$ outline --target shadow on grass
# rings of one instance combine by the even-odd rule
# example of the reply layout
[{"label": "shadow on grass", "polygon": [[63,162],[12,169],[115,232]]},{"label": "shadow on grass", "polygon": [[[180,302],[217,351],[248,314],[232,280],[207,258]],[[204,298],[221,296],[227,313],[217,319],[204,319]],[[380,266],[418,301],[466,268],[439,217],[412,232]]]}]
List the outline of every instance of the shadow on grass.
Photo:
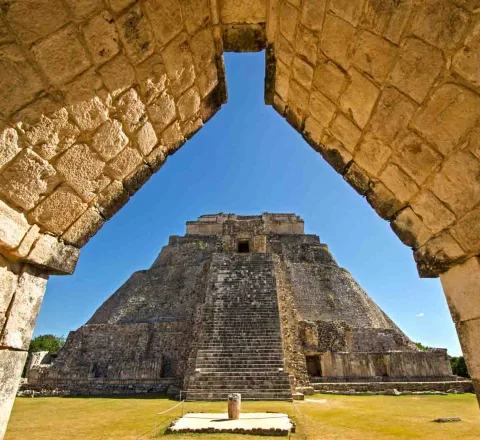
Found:
[{"label": "shadow on grass", "polygon": [[60,396],[67,399],[93,399],[97,398],[108,399],[131,399],[154,400],[166,400],[174,402],[180,400],[169,397],[166,393],[150,393],[126,394],[96,394],[86,395],[88,394],[65,396]]}]

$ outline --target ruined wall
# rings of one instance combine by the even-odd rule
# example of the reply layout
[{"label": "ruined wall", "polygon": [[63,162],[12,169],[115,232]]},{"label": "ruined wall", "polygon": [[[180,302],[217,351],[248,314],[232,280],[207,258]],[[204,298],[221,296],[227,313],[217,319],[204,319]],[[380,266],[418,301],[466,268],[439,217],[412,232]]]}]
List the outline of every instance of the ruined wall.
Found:
[{"label": "ruined wall", "polygon": [[441,349],[431,350],[432,351],[400,352],[356,353],[334,352],[328,352],[320,356],[323,379],[329,381],[336,377],[345,379],[381,377],[394,378],[408,378],[412,380],[423,380],[428,377],[440,380],[451,378],[452,374],[446,351]]}]

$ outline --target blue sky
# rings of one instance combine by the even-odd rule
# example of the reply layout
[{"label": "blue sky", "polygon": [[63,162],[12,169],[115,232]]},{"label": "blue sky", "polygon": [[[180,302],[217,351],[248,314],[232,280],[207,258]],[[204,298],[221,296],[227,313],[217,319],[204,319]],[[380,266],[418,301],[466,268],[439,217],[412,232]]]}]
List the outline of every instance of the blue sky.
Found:
[{"label": "blue sky", "polygon": [[304,218],[307,233],[315,233],[329,246],[338,263],[350,271],[359,283],[408,336],[429,346],[446,347],[452,355],[460,355],[460,347],[441,287],[439,279],[419,279],[411,251],[398,240],[386,222],[379,218],[366,202],[309,146],[293,128],[271,108],[264,105],[264,53],[225,55],[229,100],[213,119],[173,156],[169,158],[166,164],[83,249],[75,274],[70,276],[50,278],[34,334],[52,333],[66,336],[70,330],[80,327],[107,298],[135,271],[145,269],[151,265],[170,235],[184,235],[186,222],[206,213],[231,212],[239,214],[257,214],[263,212],[295,212]]}]

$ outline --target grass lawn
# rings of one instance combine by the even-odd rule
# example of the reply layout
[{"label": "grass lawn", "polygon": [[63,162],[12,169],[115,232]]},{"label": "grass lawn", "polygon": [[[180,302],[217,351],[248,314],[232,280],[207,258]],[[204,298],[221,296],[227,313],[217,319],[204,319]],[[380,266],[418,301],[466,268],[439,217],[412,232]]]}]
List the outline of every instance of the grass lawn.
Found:
[{"label": "grass lawn", "polygon": [[[297,422],[297,432],[291,439],[353,440],[388,439],[463,439],[480,439],[480,413],[474,394],[441,396],[339,396],[321,395],[311,396],[307,401],[294,403],[282,402],[242,402],[242,411],[272,411],[288,413]],[[16,398],[5,440],[141,440],[153,438],[156,413],[174,406],[177,402],[161,397],[142,398]],[[273,439],[279,437],[262,437],[228,434],[220,435],[208,434],[184,435],[176,434],[165,437],[174,440],[204,438],[208,440],[228,440]],[[190,402],[184,404],[184,412],[226,412],[226,402]],[[163,431],[173,419],[180,416],[181,408],[179,407],[159,418],[162,430],[156,438],[161,437]],[[463,420],[457,423],[437,424],[430,421],[440,417],[459,417]]]}]

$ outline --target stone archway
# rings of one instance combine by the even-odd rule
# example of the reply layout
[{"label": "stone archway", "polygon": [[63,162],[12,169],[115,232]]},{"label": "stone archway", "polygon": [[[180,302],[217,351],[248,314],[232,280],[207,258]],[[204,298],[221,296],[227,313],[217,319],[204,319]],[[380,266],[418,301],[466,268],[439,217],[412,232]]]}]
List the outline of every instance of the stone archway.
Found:
[{"label": "stone archway", "polygon": [[0,51],[0,244],[1,248],[0,361],[3,368],[0,432],[4,431],[49,273],[72,274],[80,249],[150,176],[226,102],[226,89],[222,52],[266,50],[267,62],[265,98],[373,207],[405,244],[412,248],[421,276],[440,276],[478,395],[480,391],[480,357],[476,349],[480,341],[479,261],[480,243],[480,2],[476,0],[355,0],[6,0],[1,4]]}]

